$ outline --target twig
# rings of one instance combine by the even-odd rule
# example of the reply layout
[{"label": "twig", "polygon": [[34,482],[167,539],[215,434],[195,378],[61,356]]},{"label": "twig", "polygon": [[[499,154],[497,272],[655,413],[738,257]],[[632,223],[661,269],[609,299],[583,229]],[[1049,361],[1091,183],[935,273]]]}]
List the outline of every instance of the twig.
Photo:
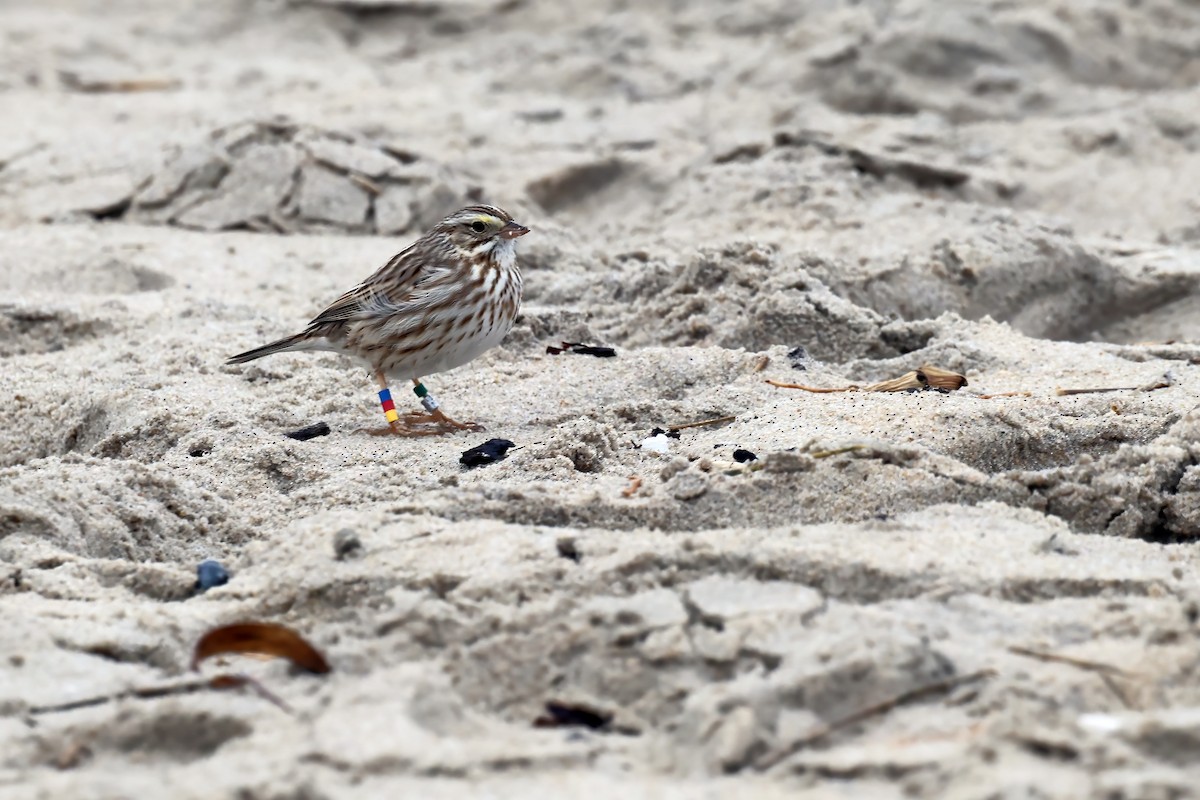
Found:
[{"label": "twig", "polygon": [[362,188],[370,194],[374,196],[379,196],[383,191],[380,186],[365,175],[352,171],[347,173],[348,179]]},{"label": "twig", "polygon": [[1136,391],[1139,387],[1112,387],[1108,388],[1090,388],[1070,389],[1056,388],[1056,395],[1063,396],[1078,395],[1096,393],[1106,393],[1122,391]]},{"label": "twig", "polygon": [[181,683],[143,688],[135,688],[120,692],[52,705],[31,707],[28,712],[35,715],[64,712],[95,706],[127,698],[152,699],[165,696],[195,692],[210,687],[210,679],[195,679]]},{"label": "twig", "polygon": [[673,425],[668,426],[667,430],[674,431],[698,427],[708,426],[720,424],[736,420],[736,415],[725,416],[696,422]]},{"label": "twig", "polygon": [[850,452],[866,449],[866,445],[860,444],[856,444],[828,450],[816,451],[808,455],[815,459],[825,458]]},{"label": "twig", "polygon": [[1128,677],[1129,673],[1121,668],[1098,662],[1017,646],[1010,646],[1006,649],[1012,653],[1048,662],[1055,662],[1070,665],[1086,670]]},{"label": "twig", "polygon": [[210,686],[215,689],[226,689],[248,687],[264,699],[274,704],[287,713],[292,714],[293,710],[283,699],[269,690],[258,680],[244,673],[241,674],[218,675],[210,681]]},{"label": "twig", "polygon": [[85,93],[130,93],[164,91],[178,88],[181,82],[176,79],[166,78],[94,79],[68,71],[60,71],[59,76],[64,86],[73,90]]},{"label": "twig", "polygon": [[768,379],[766,383],[778,388],[797,389],[814,393],[834,393],[856,391],[860,390],[858,386],[853,386],[833,388],[814,387],[800,384],[787,383]]},{"label": "twig", "polygon": [[1006,392],[990,394],[985,394],[977,395],[978,398],[987,400],[989,399],[1013,397],[1032,397],[1034,393],[1027,391],[1009,391],[1011,392]]},{"label": "twig", "polygon": [[35,715],[66,712],[100,705],[125,699],[151,699],[192,693],[208,689],[223,689],[248,687],[260,696],[291,714],[293,710],[279,697],[270,691],[259,681],[245,674],[224,674],[209,678],[200,678],[179,683],[130,689],[125,691],[58,704],[32,707],[28,713]]},{"label": "twig", "polygon": [[1088,388],[1082,389],[1056,389],[1056,393],[1060,396],[1093,393],[1105,393],[1123,391],[1136,391],[1149,392],[1171,387],[1173,384],[1169,378],[1166,380],[1160,380],[1153,383],[1137,387]]},{"label": "twig", "polygon": [[637,475],[629,475],[630,484],[620,493],[627,498],[633,497],[642,485],[642,478]]},{"label": "twig", "polygon": [[994,669],[988,668],[979,671],[934,682],[906,691],[880,702],[867,706],[822,727],[810,734],[792,742],[781,750],[765,755],[755,766],[766,771],[802,749],[826,737],[839,730],[856,724],[872,717],[884,714],[902,705],[934,695],[943,694],[961,686],[991,677],[997,673]]},{"label": "twig", "polygon": [[1116,678],[1128,678],[1133,677],[1125,670],[1108,664],[1057,654],[1035,650],[1019,646],[1011,646],[1006,649],[1012,653],[1051,663],[1059,663],[1095,673],[1127,708],[1132,707],[1130,700],[1126,693],[1125,689],[1116,682]]}]

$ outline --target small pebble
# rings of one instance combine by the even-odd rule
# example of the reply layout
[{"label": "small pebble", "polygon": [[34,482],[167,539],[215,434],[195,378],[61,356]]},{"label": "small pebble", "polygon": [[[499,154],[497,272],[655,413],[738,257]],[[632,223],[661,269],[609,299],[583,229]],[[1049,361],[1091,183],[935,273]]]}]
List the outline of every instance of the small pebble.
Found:
[{"label": "small pebble", "polygon": [[361,556],[363,552],[362,543],[354,530],[347,528],[338,531],[334,536],[334,549],[335,557],[340,561]]},{"label": "small pebble", "polygon": [[603,346],[576,346],[572,351],[578,354],[589,355],[601,358],[609,358],[617,356],[614,348]]},{"label": "small pebble", "polygon": [[576,354],[587,355],[603,358],[610,358],[616,356],[616,351],[613,347],[587,345],[582,343],[575,343],[563,342],[560,347],[551,346],[547,346],[546,350],[547,354],[556,355],[566,352],[571,352]]},{"label": "small pebble", "polygon": [[736,449],[733,453],[733,459],[738,463],[746,463],[751,461],[755,461],[758,459],[757,455],[750,451],[745,449]]},{"label": "small pebble", "polygon": [[197,568],[197,580],[194,588],[200,592],[228,583],[230,576],[226,569],[217,560],[209,559],[200,563]]},{"label": "small pebble", "polygon": [[681,438],[681,433],[679,429],[671,430],[656,427],[652,429],[650,436],[655,436],[662,435],[668,438],[679,439]]},{"label": "small pebble", "polygon": [[460,463],[468,467],[475,467],[495,463],[505,458],[508,450],[516,445],[511,441],[497,438],[489,440],[481,445],[467,450],[461,454]]},{"label": "small pebble", "polygon": [[545,702],[546,714],[539,717],[534,721],[534,727],[582,727],[595,730],[604,728],[612,722],[614,715],[610,712],[579,704],[570,704],[554,701]]},{"label": "small pebble", "polygon": [[579,564],[581,556],[577,548],[575,539],[571,537],[559,537],[556,542],[556,548],[558,555]]},{"label": "small pebble", "polygon": [[285,436],[300,441],[304,441],[321,436],[329,435],[331,431],[328,425],[324,422],[319,422],[297,430],[285,433]]}]

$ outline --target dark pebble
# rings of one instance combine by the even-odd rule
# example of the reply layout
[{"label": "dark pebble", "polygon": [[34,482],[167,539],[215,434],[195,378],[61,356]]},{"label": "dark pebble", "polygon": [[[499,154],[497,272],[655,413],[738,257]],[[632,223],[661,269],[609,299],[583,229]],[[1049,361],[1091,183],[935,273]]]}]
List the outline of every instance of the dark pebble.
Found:
[{"label": "dark pebble", "polygon": [[603,346],[578,346],[574,348],[573,352],[583,355],[590,355],[601,358],[609,358],[617,356],[614,348]]},{"label": "dark pebble", "polygon": [[347,528],[338,531],[334,536],[334,549],[336,560],[344,560],[362,555],[363,547],[361,542],[354,530]]},{"label": "dark pebble", "polygon": [[733,453],[734,460],[738,463],[745,463],[757,460],[758,457],[752,452],[745,449],[736,449]]},{"label": "dark pebble", "polygon": [[513,442],[505,439],[492,439],[480,445],[465,451],[461,454],[460,463],[468,467],[476,467],[491,464],[504,459],[509,449],[515,446]]},{"label": "dark pebble", "polygon": [[230,576],[226,569],[217,560],[209,559],[200,563],[197,568],[197,580],[194,588],[200,592],[228,583]]},{"label": "dark pebble", "polygon": [[678,430],[668,430],[656,427],[651,430],[650,434],[651,436],[664,435],[668,438],[677,439],[681,439],[681,432]]},{"label": "dark pebble", "polygon": [[580,562],[581,556],[577,548],[575,539],[568,537],[559,537],[556,542],[556,549],[559,556],[570,560],[576,563]]},{"label": "dark pebble", "polygon": [[297,430],[285,433],[286,436],[295,440],[304,441],[321,436],[329,435],[331,431],[328,425],[322,421]]},{"label": "dark pebble", "polygon": [[787,353],[787,357],[792,368],[796,370],[806,371],[807,367],[806,363],[809,358],[807,351],[802,345],[793,349]]},{"label": "dark pebble", "polygon": [[535,727],[583,727],[591,729],[598,729],[606,727],[612,721],[613,717],[611,713],[579,705],[571,705],[554,701],[550,701],[545,704],[547,714],[536,719],[534,723]]},{"label": "dark pebble", "polygon": [[546,350],[547,354],[556,355],[566,352],[603,358],[611,358],[617,355],[614,348],[605,346],[593,346],[580,343],[575,343],[563,342],[561,346],[557,347],[553,346],[547,346]]}]

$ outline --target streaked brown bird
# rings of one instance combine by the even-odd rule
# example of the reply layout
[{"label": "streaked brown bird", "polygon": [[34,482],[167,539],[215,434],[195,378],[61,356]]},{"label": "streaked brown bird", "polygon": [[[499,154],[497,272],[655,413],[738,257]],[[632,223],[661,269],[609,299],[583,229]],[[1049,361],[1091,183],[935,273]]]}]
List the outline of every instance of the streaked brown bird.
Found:
[{"label": "streaked brown bird", "polygon": [[[367,432],[408,436],[437,434],[460,429],[480,429],[476,424],[458,422],[445,415],[421,382],[423,376],[465,365],[502,341],[514,323],[521,301],[522,278],[517,265],[515,240],[530,231],[498,207],[474,204],[452,214],[315,317],[304,331],[229,358],[227,364],[240,364],[279,352],[312,350],[344,353],[365,361],[378,381],[380,399],[389,427]],[[411,379],[426,412],[400,415],[394,409],[387,378]]]}]

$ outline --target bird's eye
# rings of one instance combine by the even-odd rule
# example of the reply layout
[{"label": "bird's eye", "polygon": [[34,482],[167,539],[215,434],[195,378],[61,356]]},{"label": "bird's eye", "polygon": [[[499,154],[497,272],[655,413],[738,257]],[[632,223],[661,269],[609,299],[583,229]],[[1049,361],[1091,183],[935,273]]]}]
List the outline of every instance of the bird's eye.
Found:
[{"label": "bird's eye", "polygon": [[471,229],[476,232],[480,233],[484,232],[487,228],[486,224],[482,221],[477,220],[470,225]]}]

